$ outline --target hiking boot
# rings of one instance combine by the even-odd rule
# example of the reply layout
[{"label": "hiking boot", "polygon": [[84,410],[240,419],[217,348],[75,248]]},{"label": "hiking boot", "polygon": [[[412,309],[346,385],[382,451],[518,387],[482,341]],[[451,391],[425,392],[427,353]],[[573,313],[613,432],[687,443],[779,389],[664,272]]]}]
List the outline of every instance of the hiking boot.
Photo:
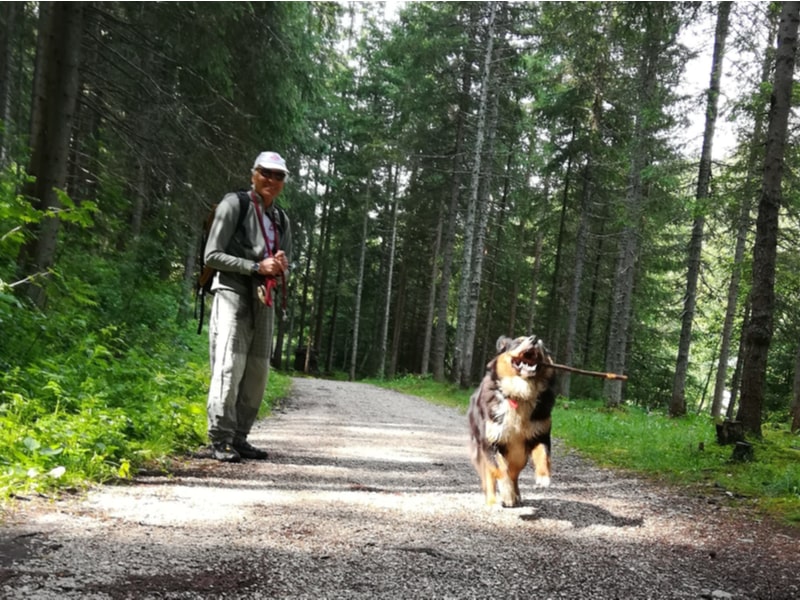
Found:
[{"label": "hiking boot", "polygon": [[268,456],[267,452],[253,446],[248,441],[242,441],[238,442],[233,442],[233,450],[238,453],[241,457],[249,459],[262,460],[266,459]]},{"label": "hiking boot", "polygon": [[241,461],[241,457],[237,450],[232,447],[232,445],[226,442],[213,442],[211,446],[212,457],[218,461],[235,463]]}]

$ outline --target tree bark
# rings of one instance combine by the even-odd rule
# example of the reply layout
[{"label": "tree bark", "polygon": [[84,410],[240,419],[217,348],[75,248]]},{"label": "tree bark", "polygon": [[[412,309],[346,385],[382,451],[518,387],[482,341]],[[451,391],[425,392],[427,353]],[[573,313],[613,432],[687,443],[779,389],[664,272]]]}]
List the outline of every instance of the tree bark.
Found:
[{"label": "tree bark", "polygon": [[706,206],[710,188],[713,140],[718,111],[721,76],[732,1],[719,2],[709,89],[707,93],[706,118],[699,168],[696,195],[697,206],[689,245],[687,279],[681,330],[669,412],[673,417],[686,415],[685,385],[688,371],[692,331],[697,299],[697,286],[701,266]]},{"label": "tree bark", "polygon": [[390,349],[390,354],[389,367],[386,375],[388,379],[392,379],[396,376],[398,364],[400,347],[403,335],[402,316],[406,310],[406,300],[409,296],[407,288],[407,281],[408,263],[403,261],[398,279],[396,298],[394,313],[394,327]]},{"label": "tree bark", "polygon": [[[561,267],[566,234],[567,210],[569,195],[572,184],[572,174],[574,166],[573,156],[570,154],[567,159],[566,171],[564,176],[558,235],[557,239],[551,283],[546,314],[547,329],[544,335],[549,342],[549,348],[553,353],[558,353],[559,334],[560,330],[559,317],[562,305],[562,296],[559,284],[562,271]],[[573,122],[570,144],[575,143],[576,127]]]},{"label": "tree bark", "polygon": [[362,230],[362,241],[359,262],[353,321],[352,345],[349,378],[350,381],[355,381],[356,374],[358,347],[358,342],[361,308],[361,304],[364,281],[364,274],[366,258],[366,243],[368,230],[370,203],[370,191],[368,186],[366,194],[363,217]]},{"label": "tree bark", "polygon": [[[299,325],[297,329],[297,351],[308,343],[304,338],[306,325],[306,318],[309,311],[309,288],[311,280],[311,266],[313,257],[314,237],[315,228],[313,223],[307,228],[308,236],[306,242],[307,247],[305,268],[304,269],[302,289],[300,296],[300,304]],[[290,345],[287,357],[290,363],[292,362],[294,353],[290,343]]]},{"label": "tree bark", "polygon": [[[637,102],[633,136],[630,151],[630,166],[628,180],[628,190],[624,201],[625,223],[621,233],[617,263],[615,273],[606,357],[606,372],[623,373],[627,362],[627,348],[632,316],[632,301],[640,242],[640,232],[643,207],[643,190],[642,175],[649,151],[650,135],[646,113],[653,108],[650,104],[655,96],[658,57],[661,49],[656,29],[661,26],[656,15],[650,15],[644,50],[638,69]],[[613,407],[622,404],[622,380],[605,380],[604,393],[607,406]]]},{"label": "tree bark", "polygon": [[332,230],[332,218],[331,203],[329,199],[325,204],[324,214],[321,220],[321,230],[314,279],[313,326],[312,347],[317,352],[321,351],[326,301],[326,291],[330,261],[326,259],[331,255],[330,250]]},{"label": "tree bark", "polygon": [[[491,192],[493,178],[492,165],[498,117],[498,94],[492,93],[489,119],[486,128],[486,138],[485,159],[481,161],[482,167],[482,174],[480,179],[478,204],[481,208],[477,217],[473,254],[473,266],[469,292],[468,313],[465,340],[465,350],[464,363],[460,382],[462,387],[470,387],[483,375],[484,369],[480,364],[477,372],[473,371],[480,300],[483,277],[483,266],[486,253],[486,239],[489,216],[492,211]],[[493,76],[489,80],[490,90],[493,86]],[[496,20],[492,17],[491,24]],[[495,58],[493,53],[490,60]]]},{"label": "tree bark", "polygon": [[796,353],[795,364],[795,370],[793,382],[793,401],[790,412],[791,424],[791,431],[793,434],[800,431],[800,344]]},{"label": "tree bark", "polygon": [[[384,310],[381,334],[380,340],[380,344],[378,376],[382,378],[386,376],[386,361],[388,346],[388,333],[391,310],[393,277],[394,269],[395,246],[397,237],[397,228],[399,196],[397,190],[396,171],[394,176],[390,176],[392,188],[392,197],[391,229],[389,238],[386,282],[386,286],[384,298]],[[400,328],[399,320],[395,325],[396,330]]]},{"label": "tree bark", "polygon": [[446,353],[450,289],[454,256],[455,234],[459,207],[462,160],[467,112],[469,104],[469,90],[472,84],[471,65],[465,60],[462,76],[461,100],[456,117],[456,131],[451,179],[450,200],[447,215],[447,225],[443,246],[441,276],[437,293],[437,313],[432,355],[432,373],[434,380],[441,382],[445,381],[445,357]]},{"label": "tree bark", "polygon": [[530,302],[526,333],[532,335],[534,332],[534,328],[536,321],[536,313],[538,293],[540,281],[541,264],[541,260],[544,238],[544,234],[542,230],[536,232],[536,238],[534,244],[534,262],[531,274],[531,283]]},{"label": "tree bark", "polygon": [[[588,230],[588,219],[592,190],[592,158],[590,154],[583,171],[583,186],[581,208],[578,229],[576,236],[575,259],[574,269],[568,310],[567,331],[565,340],[564,363],[572,366],[575,352],[575,343],[581,287],[585,263],[586,245],[586,238]],[[571,377],[569,372],[565,372],[559,378],[561,396],[569,397],[571,384]]]},{"label": "tree bark", "polygon": [[17,20],[18,8],[21,4],[13,2],[7,2],[0,9],[0,56],[0,117],[5,125],[0,133],[0,165],[5,166],[9,159],[9,132],[12,122],[11,114],[12,98],[12,75],[14,71],[13,32],[17,30]]},{"label": "tree bark", "polygon": [[737,418],[743,423],[746,431],[756,436],[761,437],[761,421],[768,353],[772,341],[775,300],[775,271],[780,209],[782,201],[781,186],[796,53],[798,24],[800,20],[800,2],[784,2],[782,6],[774,80],[767,136],[763,183],[756,226],[756,236],[753,254],[753,269],[751,292],[751,318],[745,334],[745,352],[742,373],[742,392],[739,411]]},{"label": "tree bark", "polygon": [[336,349],[335,343],[339,309],[339,299],[341,288],[344,259],[344,250],[340,247],[338,252],[336,281],[334,289],[334,294],[328,331],[328,341],[325,356],[325,373],[331,373],[334,369]]},{"label": "tree bark", "polygon": [[[496,212],[497,217],[492,228],[495,233],[494,238],[487,248],[487,254],[494,257],[488,264],[486,283],[486,295],[484,314],[481,320],[483,324],[479,346],[478,355],[484,358],[493,355],[497,337],[495,329],[496,325],[495,310],[495,291],[498,287],[497,276],[499,265],[499,258],[502,252],[507,224],[505,220],[511,187],[510,170],[512,166],[514,155],[513,145],[507,153],[503,179],[503,187],[498,208]],[[512,283],[512,290],[510,296],[511,306],[509,307],[510,325],[506,331],[510,336],[515,336],[514,316],[516,305],[517,280]],[[476,374],[479,378],[484,367],[479,363],[476,367]]]},{"label": "tree bark", "polygon": [[[754,113],[754,122],[752,140],[750,141],[747,165],[747,177],[744,191],[741,197],[741,204],[738,218],[736,244],[734,250],[732,271],[728,287],[727,301],[721,336],[720,350],[711,413],[712,418],[716,421],[722,419],[722,407],[725,393],[733,330],[737,309],[740,285],[744,263],[744,259],[751,220],[752,200],[756,195],[757,166],[765,143],[764,139],[765,111],[757,110]],[[768,83],[772,65],[770,44],[765,52],[760,81],[765,85]],[[729,401],[729,408],[733,403],[735,396],[732,389]],[[774,39],[773,35],[768,39]]]},{"label": "tree bark", "polygon": [[[79,89],[79,66],[83,21],[83,2],[61,3],[41,3],[39,40],[35,84],[31,142],[32,151],[28,172],[36,180],[25,186],[25,193],[37,210],[44,212],[60,208],[60,203],[56,191],[65,187],[68,168],[70,137]],[[56,217],[45,217],[22,249],[19,262],[21,279],[29,275],[31,271],[43,273],[53,266],[60,222]],[[47,295],[38,281],[27,286],[27,294],[38,307],[44,307]]]},{"label": "tree bark", "polygon": [[436,284],[438,270],[445,216],[445,208],[443,200],[440,204],[438,220],[434,240],[434,245],[431,260],[430,286],[428,293],[425,326],[425,331],[423,337],[423,348],[420,367],[420,375],[425,376],[428,374],[431,361],[431,350],[433,338],[434,321],[434,317],[436,310]]},{"label": "tree bark", "polygon": [[461,384],[471,365],[467,364],[466,358],[471,358],[472,352],[468,347],[468,329],[472,327],[474,333],[474,323],[469,324],[470,304],[470,292],[473,280],[473,266],[478,217],[478,209],[484,141],[486,136],[486,126],[491,76],[491,60],[493,55],[494,35],[494,23],[497,7],[492,1],[489,5],[489,21],[487,26],[486,43],[483,60],[476,137],[474,146],[470,188],[470,197],[468,203],[464,231],[464,247],[458,299],[458,318],[454,348],[452,381]]},{"label": "tree bark", "polygon": [[[744,335],[739,335],[739,342],[736,362],[731,380],[730,391],[730,398],[725,418],[729,420],[734,420],[735,410],[740,392],[742,367],[744,354]],[[745,303],[742,327],[742,332],[746,331],[750,317],[750,306],[749,300]]]}]

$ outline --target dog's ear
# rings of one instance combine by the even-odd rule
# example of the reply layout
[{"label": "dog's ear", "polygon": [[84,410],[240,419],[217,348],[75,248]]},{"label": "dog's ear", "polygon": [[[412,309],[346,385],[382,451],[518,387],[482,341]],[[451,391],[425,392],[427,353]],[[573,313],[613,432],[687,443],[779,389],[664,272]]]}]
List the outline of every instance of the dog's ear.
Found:
[{"label": "dog's ear", "polygon": [[497,340],[496,345],[497,355],[507,351],[511,347],[513,343],[513,339],[507,336],[500,336]]}]

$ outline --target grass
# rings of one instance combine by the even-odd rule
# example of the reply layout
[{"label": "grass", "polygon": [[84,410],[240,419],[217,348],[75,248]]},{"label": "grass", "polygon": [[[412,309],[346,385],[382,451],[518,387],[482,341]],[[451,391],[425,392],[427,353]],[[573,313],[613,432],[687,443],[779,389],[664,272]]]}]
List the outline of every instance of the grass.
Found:
[{"label": "grass", "polygon": [[[735,501],[754,505],[760,512],[788,525],[800,528],[800,437],[790,434],[787,426],[765,424],[763,440],[752,440],[756,457],[751,462],[735,462],[731,461],[732,447],[717,445],[714,424],[708,416],[692,415],[679,419],[671,419],[664,413],[626,406],[616,410],[607,410],[599,400],[567,400],[559,398],[553,416],[555,436],[599,465],[624,470],[674,485],[687,486],[703,493],[724,493]],[[437,403],[466,409],[469,401],[469,392],[425,378],[408,376],[392,381],[375,380],[371,383],[421,397]]]},{"label": "grass", "polygon": [[601,465],[625,469],[675,484],[690,485],[702,490],[723,490],[733,497],[751,501],[760,510],[787,523],[800,527],[800,438],[790,435],[788,428],[765,426],[763,440],[752,440],[756,458],[748,462],[731,461],[732,447],[717,445],[714,424],[708,416],[692,415],[679,419],[672,419],[660,412],[650,412],[634,407],[608,411],[598,402],[584,401],[558,402],[554,420],[557,436]]},{"label": "grass", "polygon": [[418,396],[434,403],[454,407],[462,407],[466,409],[472,391],[460,389],[457,385],[436,382],[430,377],[414,375],[407,375],[392,380],[374,379],[364,380],[363,382],[391,389],[412,395]]},{"label": "grass", "polygon": [[[92,483],[131,478],[140,468],[158,469],[173,457],[194,450],[206,443],[206,395],[209,383],[206,339],[187,330],[172,344],[153,345],[146,354],[110,340],[94,339],[92,344],[61,355],[53,364],[43,361],[25,370],[14,369],[0,375],[0,506],[6,499],[33,494],[57,494],[62,491],[83,489]],[[288,374],[272,371],[259,416],[267,416],[280,398],[286,397],[292,384]],[[113,346],[114,356],[106,349]]]}]

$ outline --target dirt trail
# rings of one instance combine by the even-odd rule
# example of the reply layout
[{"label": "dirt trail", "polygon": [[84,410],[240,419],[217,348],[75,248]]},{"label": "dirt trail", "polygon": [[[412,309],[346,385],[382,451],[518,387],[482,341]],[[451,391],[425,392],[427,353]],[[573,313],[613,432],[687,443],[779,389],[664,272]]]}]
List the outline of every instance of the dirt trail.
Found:
[{"label": "dirt trail", "polygon": [[688,495],[595,467],[557,443],[553,455],[553,485],[548,489],[535,489],[530,469],[520,479],[524,505],[516,509],[486,508],[468,457],[466,419],[460,411],[431,405],[418,399],[366,385],[296,378],[291,398],[269,419],[259,423],[250,440],[271,452],[268,461],[227,465],[196,457],[178,462],[170,475],[141,476],[129,485],[101,487],[80,500],[22,502],[0,523],[0,599],[230,598],[512,598],[629,599],[718,598],[786,600],[800,598],[800,534],[759,523],[724,500]]}]

